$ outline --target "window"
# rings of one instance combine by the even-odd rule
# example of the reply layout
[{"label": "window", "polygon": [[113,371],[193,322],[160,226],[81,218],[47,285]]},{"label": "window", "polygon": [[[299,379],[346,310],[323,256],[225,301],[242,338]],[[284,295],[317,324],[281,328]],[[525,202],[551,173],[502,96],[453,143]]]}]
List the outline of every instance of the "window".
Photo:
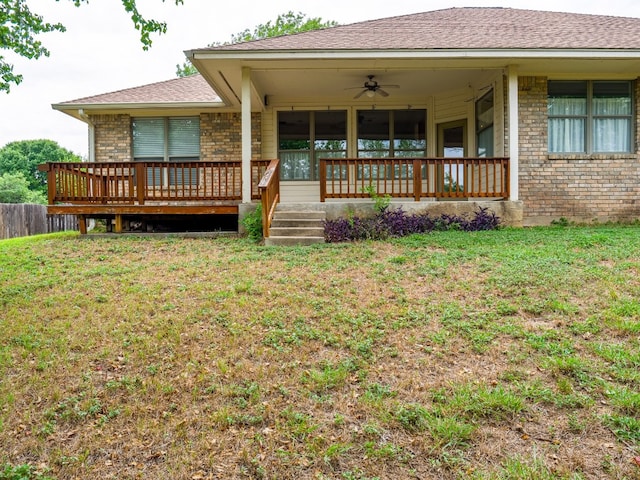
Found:
[{"label": "window", "polygon": [[399,157],[422,157],[426,155],[426,110],[421,109],[413,110],[368,110],[358,111],[358,157],[376,158]]},{"label": "window", "polygon": [[[357,153],[359,158],[375,158],[424,157],[426,153],[426,109],[412,109],[410,110],[363,110],[357,112],[358,122]],[[367,179],[382,178],[407,178],[413,174],[411,165],[404,165],[401,169],[397,166],[392,168],[388,166],[365,166],[358,173],[358,177]]]},{"label": "window", "polygon": [[[173,162],[198,161],[200,154],[200,126],[199,117],[165,118],[134,118],[132,122],[133,156],[135,161]],[[155,167],[147,170],[147,181],[149,185],[159,186],[167,184],[172,185],[196,185],[198,180],[198,169],[180,169]]]},{"label": "window", "polygon": [[619,153],[630,152],[632,147],[632,136],[633,114],[631,88],[631,82],[625,81],[548,81],[548,125],[549,141],[548,150],[552,153]]},{"label": "window", "polygon": [[492,157],[494,153],[494,97],[493,90],[491,90],[476,101],[476,135],[477,157]]},{"label": "window", "polygon": [[132,124],[133,146],[133,155],[135,160],[162,161],[191,161],[199,159],[200,151],[200,130],[199,117],[186,117],[184,118],[134,118]]},{"label": "window", "polygon": [[319,180],[319,158],[346,158],[347,147],[346,132],[346,124],[347,116],[346,111],[284,111],[278,113],[278,124],[279,158],[281,162],[281,180],[288,181],[298,180],[300,181]]}]

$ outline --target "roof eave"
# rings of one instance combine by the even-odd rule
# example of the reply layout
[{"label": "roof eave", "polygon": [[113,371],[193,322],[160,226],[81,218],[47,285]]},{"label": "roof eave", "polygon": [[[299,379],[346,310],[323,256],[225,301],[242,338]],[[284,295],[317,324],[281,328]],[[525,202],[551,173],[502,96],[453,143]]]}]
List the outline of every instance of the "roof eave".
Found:
[{"label": "roof eave", "polygon": [[84,121],[83,113],[90,112],[134,111],[149,110],[201,110],[222,108],[226,106],[223,102],[154,102],[136,103],[126,102],[124,103],[59,103],[51,105],[53,109],[67,114],[73,117]]},{"label": "roof eave", "polygon": [[294,49],[282,50],[209,50],[205,49],[184,51],[188,58],[194,60],[281,60],[322,59],[326,60],[335,59],[367,59],[382,58],[391,59],[395,58],[432,59],[493,58],[582,58],[619,59],[640,58],[640,49],[610,49],[588,48],[565,49],[542,48],[490,48],[488,49],[380,49],[376,50],[364,49],[333,49],[299,50]]}]

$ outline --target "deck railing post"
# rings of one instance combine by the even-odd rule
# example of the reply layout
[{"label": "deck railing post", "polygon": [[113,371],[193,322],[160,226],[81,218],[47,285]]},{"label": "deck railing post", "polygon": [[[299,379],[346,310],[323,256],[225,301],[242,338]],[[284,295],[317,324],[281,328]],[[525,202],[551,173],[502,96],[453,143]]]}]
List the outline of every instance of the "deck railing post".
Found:
[{"label": "deck railing post", "polygon": [[422,193],[422,160],[417,158],[413,160],[413,183],[414,201],[420,201]]},{"label": "deck railing post", "polygon": [[[326,196],[327,184],[326,186],[327,180],[327,159],[319,159],[319,171],[320,193],[320,202],[325,202]],[[332,177],[335,169],[332,164]]]},{"label": "deck railing post", "polygon": [[51,165],[47,164],[47,180],[48,202],[49,205],[53,205],[55,201],[56,193],[57,189],[56,180],[56,173]]},{"label": "deck railing post", "polygon": [[139,204],[143,205],[145,201],[146,191],[145,193],[146,183],[145,175],[146,167],[146,162],[137,162],[135,166],[136,178],[136,185],[137,199]]}]

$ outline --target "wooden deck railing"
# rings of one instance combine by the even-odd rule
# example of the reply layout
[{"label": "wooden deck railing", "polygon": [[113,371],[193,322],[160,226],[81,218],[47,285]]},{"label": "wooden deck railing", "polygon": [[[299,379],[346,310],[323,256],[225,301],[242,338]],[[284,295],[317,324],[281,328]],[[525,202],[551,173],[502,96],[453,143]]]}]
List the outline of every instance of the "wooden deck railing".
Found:
[{"label": "wooden deck railing", "polygon": [[499,158],[376,158],[320,159],[320,200],[333,199],[366,198],[370,197],[370,188],[378,195],[388,195],[394,198],[412,198],[417,201],[423,198],[468,198],[472,197],[509,198],[509,158]]},{"label": "wooden deck railing", "polygon": [[[240,202],[242,198],[242,170],[240,161],[153,162],[142,161],[133,162],[96,162],[68,163],[54,162],[41,165],[39,169],[47,172],[49,206],[58,203],[83,204],[137,204],[142,205],[149,201],[225,201]],[[252,161],[252,199],[260,199],[258,184],[269,164],[269,160]]]},{"label": "wooden deck railing", "polygon": [[280,201],[280,163],[278,159],[274,159],[269,164],[258,186],[261,194],[262,215],[263,235],[265,238],[269,237],[269,231],[277,203]]}]

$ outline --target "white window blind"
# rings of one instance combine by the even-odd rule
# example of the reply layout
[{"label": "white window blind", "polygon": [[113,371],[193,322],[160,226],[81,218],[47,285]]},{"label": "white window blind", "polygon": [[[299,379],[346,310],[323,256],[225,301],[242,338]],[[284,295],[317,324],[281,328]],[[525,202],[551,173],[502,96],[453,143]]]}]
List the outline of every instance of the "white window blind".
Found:
[{"label": "white window blind", "polygon": [[132,124],[133,148],[134,159],[149,159],[165,161],[174,160],[198,160],[200,152],[200,126],[198,117],[187,117],[183,118],[134,118]]},{"label": "white window blind", "polygon": [[200,146],[200,136],[199,119],[195,118],[169,118],[168,125],[168,153],[170,159],[179,158],[191,158],[199,156]]},{"label": "white window blind", "polygon": [[133,145],[133,154],[134,158],[164,158],[165,150],[165,126],[164,119],[160,118],[145,118],[143,119],[135,118],[132,123]]}]

